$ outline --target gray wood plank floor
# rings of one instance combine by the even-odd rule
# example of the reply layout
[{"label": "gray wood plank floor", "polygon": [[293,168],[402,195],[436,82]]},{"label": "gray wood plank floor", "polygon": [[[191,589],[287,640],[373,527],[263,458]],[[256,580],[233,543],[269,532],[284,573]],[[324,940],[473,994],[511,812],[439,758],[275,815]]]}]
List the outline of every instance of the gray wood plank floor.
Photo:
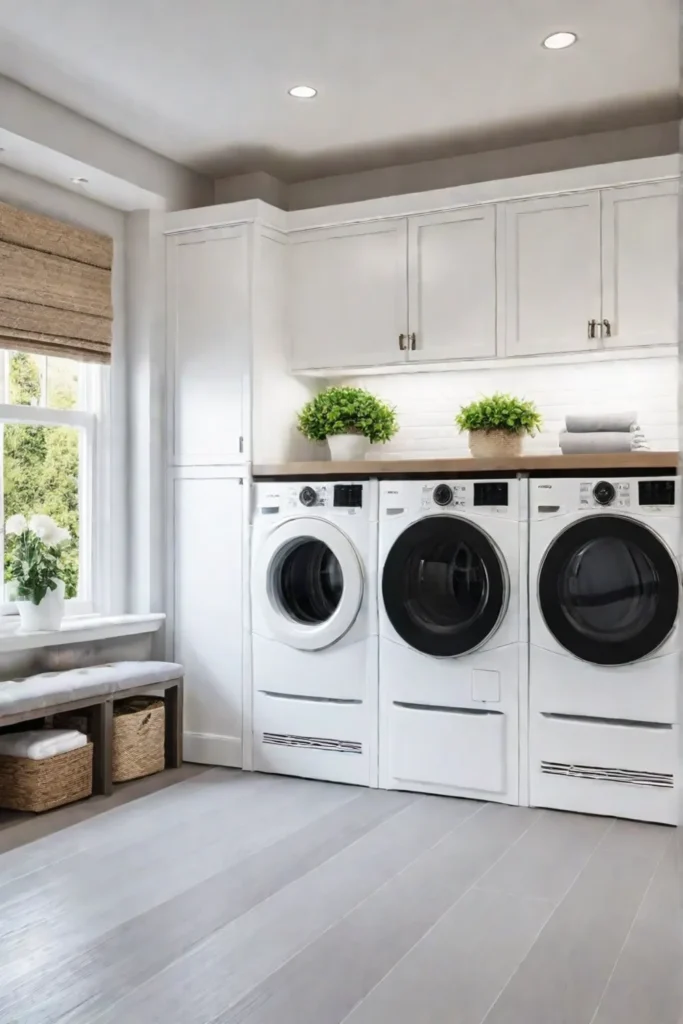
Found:
[{"label": "gray wood plank floor", "polygon": [[0,854],[0,1024],[431,1024],[681,1024],[683,1011],[683,842],[678,830],[627,822],[214,769],[37,838],[19,847]]}]

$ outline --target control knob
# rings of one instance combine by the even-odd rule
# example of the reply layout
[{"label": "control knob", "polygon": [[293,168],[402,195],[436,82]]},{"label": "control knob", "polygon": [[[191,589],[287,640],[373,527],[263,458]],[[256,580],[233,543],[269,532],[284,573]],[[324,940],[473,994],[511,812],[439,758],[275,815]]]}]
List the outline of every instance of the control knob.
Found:
[{"label": "control knob", "polygon": [[610,483],[606,481],[600,481],[595,486],[593,490],[593,496],[596,502],[600,505],[605,506],[610,504],[614,501],[616,494],[614,486]]},{"label": "control knob", "polygon": [[433,499],[436,504],[440,506],[447,506],[453,501],[453,493],[451,487],[446,484],[440,484],[433,490]]},{"label": "control knob", "polygon": [[306,507],[312,507],[316,504],[317,496],[315,489],[310,486],[304,486],[300,492],[299,497],[300,503]]}]

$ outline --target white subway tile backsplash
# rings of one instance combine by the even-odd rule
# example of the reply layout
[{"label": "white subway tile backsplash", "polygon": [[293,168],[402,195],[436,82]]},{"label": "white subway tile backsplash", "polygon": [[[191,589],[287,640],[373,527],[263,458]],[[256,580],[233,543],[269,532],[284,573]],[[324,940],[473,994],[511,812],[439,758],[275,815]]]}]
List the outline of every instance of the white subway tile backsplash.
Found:
[{"label": "white subway tile backsplash", "polygon": [[642,430],[653,451],[678,449],[678,362],[675,355],[634,359],[618,359],[602,362],[525,366],[471,370],[460,368],[456,370],[357,378],[346,382],[367,388],[396,406],[401,430],[392,441],[373,452],[372,458],[431,457],[467,454],[467,436],[459,434],[453,419],[460,406],[482,395],[498,391],[509,392],[535,401],[544,418],[543,432],[525,442],[525,451],[540,453],[559,452],[558,437],[567,413],[590,413],[637,409]]}]

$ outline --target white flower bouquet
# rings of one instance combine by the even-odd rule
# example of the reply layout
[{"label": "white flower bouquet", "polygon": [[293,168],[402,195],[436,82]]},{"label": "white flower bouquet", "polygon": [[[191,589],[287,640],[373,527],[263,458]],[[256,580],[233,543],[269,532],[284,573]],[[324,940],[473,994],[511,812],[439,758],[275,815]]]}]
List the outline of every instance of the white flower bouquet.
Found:
[{"label": "white flower bouquet", "polygon": [[55,591],[63,602],[64,585],[62,579],[62,555],[64,545],[71,539],[69,531],[61,527],[48,515],[34,515],[28,522],[22,514],[10,516],[5,525],[5,535],[9,540],[8,580],[15,584],[15,597],[21,614],[23,603],[39,607]]}]

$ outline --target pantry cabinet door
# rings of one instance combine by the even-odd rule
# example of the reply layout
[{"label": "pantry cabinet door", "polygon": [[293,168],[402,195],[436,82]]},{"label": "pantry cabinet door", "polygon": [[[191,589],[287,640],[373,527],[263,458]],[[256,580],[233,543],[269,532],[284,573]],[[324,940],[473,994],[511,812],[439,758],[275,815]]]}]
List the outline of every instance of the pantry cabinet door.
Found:
[{"label": "pantry cabinet door", "polygon": [[293,371],[342,367],[379,365],[405,361],[407,349],[407,231],[405,219],[400,219],[294,232],[289,237],[289,322],[291,341],[291,367]]},{"label": "pantry cabinet door", "polygon": [[409,222],[409,281],[410,361],[458,359],[495,357],[496,350],[496,222],[494,205],[483,205],[440,214],[410,217]]},{"label": "pantry cabinet door", "polygon": [[247,455],[243,450],[244,422],[247,410],[249,353],[249,285],[247,227],[242,226],[188,232],[167,238],[167,326],[168,342],[170,457],[174,465],[198,465],[227,464],[243,461]]},{"label": "pantry cabinet door", "polygon": [[605,347],[675,344],[677,339],[678,299],[678,181],[664,181],[602,190],[603,292],[603,322],[602,340]]},{"label": "pantry cabinet door", "polygon": [[505,237],[505,354],[509,356],[593,350],[600,346],[599,330],[594,340],[590,338],[589,321],[601,319],[600,192],[594,191],[571,195],[560,195],[506,203],[502,208]]}]

